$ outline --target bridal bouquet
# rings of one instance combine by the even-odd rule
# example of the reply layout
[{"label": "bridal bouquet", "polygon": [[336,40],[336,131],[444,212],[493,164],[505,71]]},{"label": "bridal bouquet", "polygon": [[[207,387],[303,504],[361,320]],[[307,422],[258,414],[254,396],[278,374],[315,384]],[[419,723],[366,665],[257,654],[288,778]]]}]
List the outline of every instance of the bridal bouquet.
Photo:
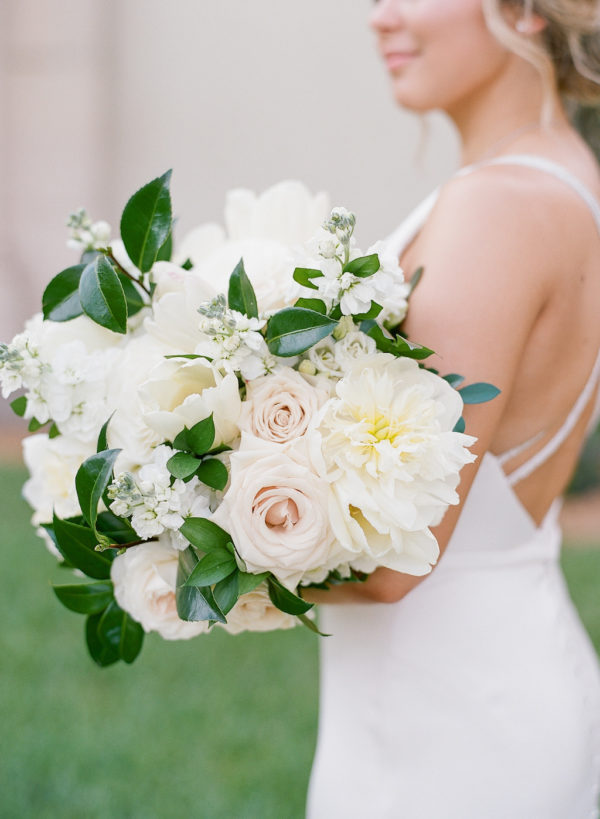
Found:
[{"label": "bridal bouquet", "polygon": [[92,222],[83,210],[70,216],[71,246],[81,251],[80,261],[52,278],[43,295],[43,308],[9,344],[0,345],[0,380],[4,397],[21,390],[12,406],[35,434],[24,439],[24,457],[30,473],[23,494],[34,510],[33,524],[64,566],[74,571],[78,582],[53,587],[65,607],[86,615],[86,643],[96,663],[132,662],[142,647],[144,632],[157,631],[164,639],[186,639],[220,626],[230,632],[287,628],[300,622],[317,631],[301,587],[361,581],[379,566],[417,575],[429,572],[439,553],[431,528],[454,502],[461,466],[473,460],[461,415],[463,403],[487,401],[498,391],[483,383],[460,388],[462,379],[454,374],[443,377],[423,363],[433,351],[409,341],[398,331],[412,286],[381,242],[362,253],[354,242],[355,215],[342,208],[329,209],[324,195],[312,198],[300,183],[282,183],[259,197],[242,189],[229,194],[225,217],[227,232],[213,223],[197,228],[173,251],[170,171],[135,192],[123,211],[118,240],[105,222]]}]

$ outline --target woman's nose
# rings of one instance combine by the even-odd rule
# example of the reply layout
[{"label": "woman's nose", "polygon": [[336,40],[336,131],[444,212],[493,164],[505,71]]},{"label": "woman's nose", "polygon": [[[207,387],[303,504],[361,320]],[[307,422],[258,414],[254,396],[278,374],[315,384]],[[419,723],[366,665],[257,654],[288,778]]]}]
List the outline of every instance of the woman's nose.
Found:
[{"label": "woman's nose", "polygon": [[375,4],[369,18],[369,24],[376,32],[380,32],[401,27],[403,19],[403,0],[376,0]]}]

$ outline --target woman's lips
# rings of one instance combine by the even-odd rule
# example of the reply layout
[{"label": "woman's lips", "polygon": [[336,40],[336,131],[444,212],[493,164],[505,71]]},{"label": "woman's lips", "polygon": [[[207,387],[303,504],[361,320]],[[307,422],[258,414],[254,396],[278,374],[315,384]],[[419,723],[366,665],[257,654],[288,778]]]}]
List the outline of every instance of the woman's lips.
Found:
[{"label": "woman's lips", "polygon": [[389,71],[394,71],[404,67],[411,62],[418,56],[417,52],[403,51],[398,51],[396,52],[388,52],[383,55],[385,63]]}]

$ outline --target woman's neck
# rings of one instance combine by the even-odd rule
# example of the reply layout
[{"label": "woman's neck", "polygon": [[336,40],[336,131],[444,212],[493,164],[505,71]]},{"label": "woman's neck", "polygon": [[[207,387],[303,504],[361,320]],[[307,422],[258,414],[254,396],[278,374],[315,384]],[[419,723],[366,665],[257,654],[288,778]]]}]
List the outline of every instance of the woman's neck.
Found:
[{"label": "woman's neck", "polygon": [[559,131],[570,126],[557,92],[552,95],[551,121],[544,126],[542,122],[542,114],[544,107],[544,94],[541,82],[532,81],[531,71],[535,73],[535,69],[519,59],[518,61],[509,61],[506,70],[465,99],[459,101],[447,111],[459,131],[462,143],[462,164],[467,165],[496,154],[504,152],[522,136],[537,131]]}]

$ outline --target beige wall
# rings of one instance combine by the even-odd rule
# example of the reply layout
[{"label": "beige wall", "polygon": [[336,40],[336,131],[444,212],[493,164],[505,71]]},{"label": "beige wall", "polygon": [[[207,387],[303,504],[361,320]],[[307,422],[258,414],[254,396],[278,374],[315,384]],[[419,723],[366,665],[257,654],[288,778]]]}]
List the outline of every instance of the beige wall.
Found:
[{"label": "beige wall", "polygon": [[371,3],[312,0],[294,3],[269,0],[2,0],[0,7],[0,339],[9,339],[38,306],[43,287],[52,274],[74,261],[65,245],[64,219],[70,210],[84,203],[96,218],[105,217],[115,225],[125,199],[136,187],[172,165],[174,202],[181,229],[220,215],[225,190],[238,184],[261,189],[283,178],[299,177],[313,189],[329,189],[335,202],[353,208],[359,216],[358,237],[364,245],[391,230],[409,208],[455,165],[455,145],[449,127],[434,117],[421,158],[417,157],[422,130],[420,121],[396,110],[366,22]]}]

